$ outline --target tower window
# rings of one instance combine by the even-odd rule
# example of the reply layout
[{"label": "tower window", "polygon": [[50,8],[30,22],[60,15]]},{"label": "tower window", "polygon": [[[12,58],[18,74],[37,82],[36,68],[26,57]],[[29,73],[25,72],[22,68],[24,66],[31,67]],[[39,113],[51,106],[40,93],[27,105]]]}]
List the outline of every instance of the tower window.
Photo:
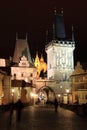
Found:
[{"label": "tower window", "polygon": [[51,68],[51,63],[50,65],[50,70]]},{"label": "tower window", "polygon": [[64,72],[62,76],[63,81],[67,80],[66,79],[66,74]]}]

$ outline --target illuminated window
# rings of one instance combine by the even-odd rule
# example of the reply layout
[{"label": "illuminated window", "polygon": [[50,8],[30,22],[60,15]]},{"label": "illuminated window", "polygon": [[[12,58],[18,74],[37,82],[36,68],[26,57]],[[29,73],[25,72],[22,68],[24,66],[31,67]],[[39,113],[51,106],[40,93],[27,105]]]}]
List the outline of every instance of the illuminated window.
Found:
[{"label": "illuminated window", "polygon": [[66,79],[66,75],[67,74],[63,73],[62,78],[63,81],[67,80]]}]

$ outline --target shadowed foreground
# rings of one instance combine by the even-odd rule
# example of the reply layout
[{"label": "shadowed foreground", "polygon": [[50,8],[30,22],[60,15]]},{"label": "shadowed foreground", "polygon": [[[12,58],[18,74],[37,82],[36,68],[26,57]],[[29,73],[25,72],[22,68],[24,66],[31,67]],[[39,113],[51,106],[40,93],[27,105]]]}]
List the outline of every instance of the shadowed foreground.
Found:
[{"label": "shadowed foreground", "polygon": [[0,130],[86,130],[87,128],[87,119],[79,116],[74,113],[70,111],[59,107],[58,110],[58,112],[55,112],[55,109],[53,107],[39,106],[29,106],[31,107],[27,107],[23,109],[21,114],[21,118],[20,122],[17,122],[16,119],[16,111],[14,111],[12,119],[11,124],[9,124],[9,111],[2,113],[0,111],[0,128],[3,128]]}]

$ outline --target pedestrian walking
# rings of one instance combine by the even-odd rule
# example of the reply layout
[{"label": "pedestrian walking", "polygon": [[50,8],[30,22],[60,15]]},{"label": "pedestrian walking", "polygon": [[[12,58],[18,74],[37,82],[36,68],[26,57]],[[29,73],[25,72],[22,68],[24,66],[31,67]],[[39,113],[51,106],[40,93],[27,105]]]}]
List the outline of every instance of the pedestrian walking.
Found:
[{"label": "pedestrian walking", "polygon": [[9,105],[10,109],[10,122],[9,120],[10,126],[12,124],[12,120],[14,109],[14,103],[12,101]]},{"label": "pedestrian walking", "polygon": [[56,98],[55,98],[54,102],[55,112],[57,112],[58,106],[58,102]]},{"label": "pedestrian walking", "polygon": [[23,106],[23,104],[20,99],[19,99],[16,104],[16,118],[19,123],[21,119],[21,114]]}]

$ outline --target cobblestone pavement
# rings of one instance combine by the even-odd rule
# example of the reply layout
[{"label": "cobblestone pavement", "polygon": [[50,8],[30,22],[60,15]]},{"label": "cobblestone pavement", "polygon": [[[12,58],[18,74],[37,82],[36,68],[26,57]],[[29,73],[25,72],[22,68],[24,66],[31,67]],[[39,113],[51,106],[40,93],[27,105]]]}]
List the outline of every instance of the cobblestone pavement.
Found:
[{"label": "cobblestone pavement", "polygon": [[24,108],[22,111],[21,117],[21,121],[20,122],[16,122],[16,111],[14,111],[11,124],[10,126],[9,121],[9,111],[8,111],[4,113],[1,113],[0,111],[0,130],[87,130],[87,118],[81,117],[70,111],[59,107],[57,113],[55,112],[53,107],[36,106],[31,106]]}]

